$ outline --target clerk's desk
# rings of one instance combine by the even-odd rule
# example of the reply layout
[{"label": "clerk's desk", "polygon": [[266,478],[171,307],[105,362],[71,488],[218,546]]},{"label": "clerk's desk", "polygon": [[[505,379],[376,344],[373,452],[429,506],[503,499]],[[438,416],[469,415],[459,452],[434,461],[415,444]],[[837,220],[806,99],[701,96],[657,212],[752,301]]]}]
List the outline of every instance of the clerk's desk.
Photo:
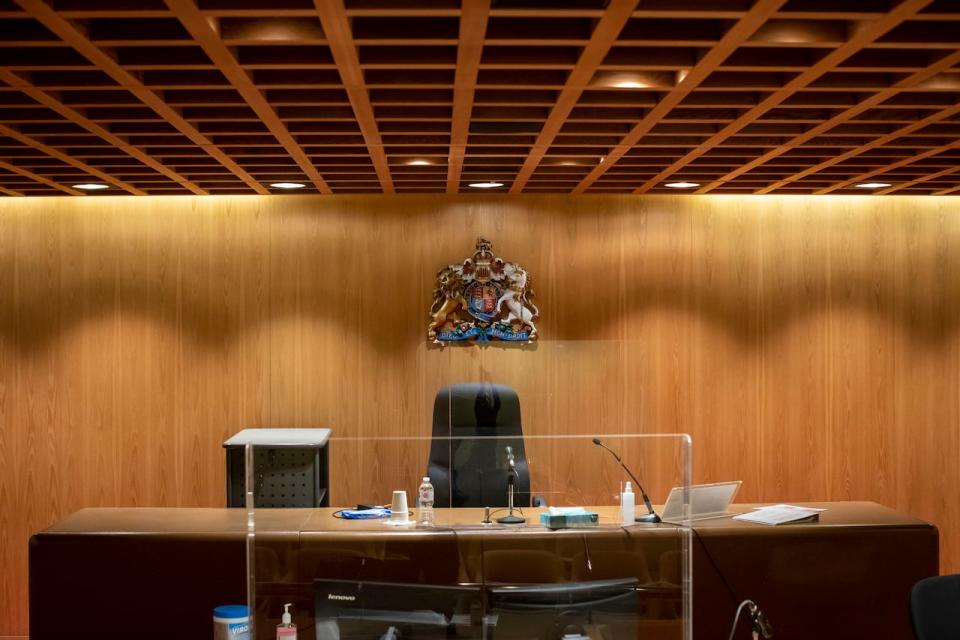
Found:
[{"label": "clerk's desk", "polygon": [[[783,640],[829,637],[910,639],[908,591],[917,580],[938,573],[938,534],[935,526],[871,502],[808,503],[827,509],[816,523],[769,527],[725,519],[696,522],[692,538],[694,633],[696,640],[726,639],[737,597],[758,600]],[[99,639],[126,638],[134,628],[138,638],[210,638],[210,613],[214,605],[246,601],[245,550],[247,515],[243,509],[84,509],[32,537],[30,549],[30,618],[32,640],[76,637],[78,623],[96,632]],[[678,582],[677,529],[670,524],[617,527],[617,508],[600,508],[601,528],[552,532],[536,526],[480,528],[481,509],[437,509],[435,531],[391,528],[380,522],[334,520],[331,509],[258,510],[258,580],[272,599],[297,598],[302,638],[310,638],[311,603],[303,597],[315,577],[391,579],[443,583],[484,580],[483,552],[501,551],[501,570],[510,571],[511,555],[538,550],[564,556],[564,572],[583,565],[580,554],[594,554],[594,567],[607,548],[651,550],[644,566],[623,566],[624,572],[647,573],[659,584]],[[526,513],[530,523],[537,523],[537,509]],[[734,511],[747,511],[756,505],[734,505]],[[545,570],[534,562],[522,572]],[[531,583],[551,576],[527,575]]]}]

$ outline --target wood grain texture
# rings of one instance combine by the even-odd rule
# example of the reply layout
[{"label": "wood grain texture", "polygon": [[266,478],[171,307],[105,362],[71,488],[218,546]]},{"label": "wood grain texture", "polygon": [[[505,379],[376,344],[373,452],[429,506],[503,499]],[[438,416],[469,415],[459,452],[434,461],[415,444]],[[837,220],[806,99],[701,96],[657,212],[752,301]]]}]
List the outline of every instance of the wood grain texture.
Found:
[{"label": "wood grain texture", "polygon": [[[339,435],[429,435],[434,393],[450,381],[490,380],[516,387],[521,397],[525,431],[530,435],[641,432],[688,432],[694,437],[696,482],[744,479],[740,501],[875,500],[933,522],[941,528],[944,571],[960,571],[960,508],[952,498],[960,488],[960,342],[960,225],[949,197],[515,196],[287,197],[13,198],[0,202],[0,567],[0,634],[26,634],[27,541],[31,533],[84,506],[220,506],[224,500],[222,440],[241,428],[261,426],[330,426]],[[463,258],[481,234],[493,240],[496,251],[530,270],[543,317],[536,349],[426,348],[424,335],[433,277],[438,267]],[[404,484],[414,486],[426,460],[426,445],[381,442],[342,446],[333,463],[334,500],[346,502]],[[588,502],[614,494],[619,475],[570,444],[531,444],[531,467],[539,482]],[[654,465],[655,454],[629,448],[641,465]],[[649,490],[659,502],[667,483],[657,476]]]}]

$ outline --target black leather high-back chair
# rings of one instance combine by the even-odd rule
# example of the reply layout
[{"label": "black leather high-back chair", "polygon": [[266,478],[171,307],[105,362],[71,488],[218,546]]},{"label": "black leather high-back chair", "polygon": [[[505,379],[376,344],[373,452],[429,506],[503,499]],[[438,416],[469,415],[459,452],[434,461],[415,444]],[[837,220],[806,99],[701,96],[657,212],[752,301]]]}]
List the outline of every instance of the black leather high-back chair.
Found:
[{"label": "black leather high-back chair", "polygon": [[487,383],[466,383],[446,386],[439,390],[435,398],[431,447],[427,472],[435,489],[435,507],[503,507],[507,505],[508,470],[506,446],[512,447],[518,478],[515,483],[514,506],[530,506],[530,481],[522,431],[519,399],[515,390],[502,385]]},{"label": "black leather high-back chair", "polygon": [[955,640],[960,637],[960,575],[949,575],[923,579],[914,585],[911,594],[911,613],[915,634],[918,640]]}]

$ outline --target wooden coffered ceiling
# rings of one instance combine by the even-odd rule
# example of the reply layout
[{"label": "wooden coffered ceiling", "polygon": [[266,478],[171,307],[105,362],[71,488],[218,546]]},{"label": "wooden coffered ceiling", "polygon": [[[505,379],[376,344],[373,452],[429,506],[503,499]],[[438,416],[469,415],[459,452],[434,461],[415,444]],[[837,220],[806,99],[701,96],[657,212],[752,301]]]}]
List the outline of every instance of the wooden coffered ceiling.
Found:
[{"label": "wooden coffered ceiling", "polygon": [[276,193],[272,182],[300,182],[319,194],[465,192],[471,183],[497,181],[510,193],[638,193],[670,191],[664,184],[679,181],[700,183],[686,193],[865,193],[859,182],[890,183],[870,193],[960,194],[960,0],[261,0],[0,0],[0,193],[7,195],[83,195],[73,184],[94,182],[108,185],[107,195]]}]

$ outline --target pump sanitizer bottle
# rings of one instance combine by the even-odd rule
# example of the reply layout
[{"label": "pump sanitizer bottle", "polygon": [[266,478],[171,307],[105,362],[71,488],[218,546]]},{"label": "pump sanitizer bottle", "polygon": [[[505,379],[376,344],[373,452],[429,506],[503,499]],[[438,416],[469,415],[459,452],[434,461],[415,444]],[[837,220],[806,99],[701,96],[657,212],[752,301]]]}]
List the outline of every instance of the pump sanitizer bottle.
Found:
[{"label": "pump sanitizer bottle", "polygon": [[622,525],[633,525],[635,522],[635,495],[632,488],[631,482],[627,481],[623,492],[621,496]]},{"label": "pump sanitizer bottle", "polygon": [[290,602],[284,605],[284,612],[282,615],[282,622],[277,627],[276,636],[276,640],[296,640],[297,636],[297,630],[296,625],[292,623],[292,618],[289,612],[289,607],[292,606]]}]

